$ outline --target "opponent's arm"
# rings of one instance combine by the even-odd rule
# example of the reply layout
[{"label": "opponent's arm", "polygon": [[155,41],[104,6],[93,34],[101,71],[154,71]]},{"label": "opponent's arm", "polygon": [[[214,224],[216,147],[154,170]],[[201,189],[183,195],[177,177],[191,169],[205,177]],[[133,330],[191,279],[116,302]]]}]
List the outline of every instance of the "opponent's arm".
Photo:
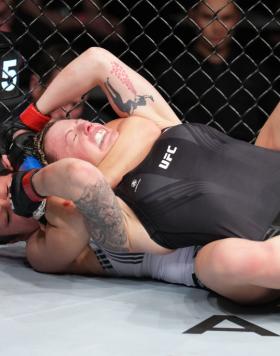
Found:
[{"label": "opponent's arm", "polygon": [[75,239],[75,245],[72,240],[73,230],[68,229],[64,230],[57,227],[55,228],[49,228],[47,232],[39,231],[35,233],[27,240],[26,251],[26,256],[28,261],[33,269],[39,272],[44,273],[72,274],[98,276],[106,276],[107,274],[101,266],[93,249],[88,245],[81,250],[76,244],[77,239]]},{"label": "opponent's arm", "polygon": [[69,229],[65,229],[47,224],[45,231],[40,230],[31,235],[31,237],[27,240],[26,251],[27,259],[34,270],[47,273],[65,273],[68,267],[81,252],[85,246],[81,246],[83,239],[75,239],[74,242],[71,235],[72,231]]},{"label": "opponent's arm", "polygon": [[49,113],[91,90],[95,86],[99,85],[105,93],[112,107],[119,117],[127,117],[133,115],[144,117],[153,120],[161,128],[178,124],[181,122],[167,103],[154,87],[146,80],[136,72],[130,68],[111,53],[106,50],[101,48],[94,47],[87,50],[68,65],[57,75],[37,102],[36,105],[42,116],[39,120],[44,121],[44,115]]},{"label": "opponent's arm", "polygon": [[89,240],[89,236],[82,217],[78,212],[73,203],[67,201],[67,208],[64,199],[53,197],[48,200],[48,208],[45,215],[48,223],[44,229],[36,232],[27,240],[26,251],[28,261],[35,270],[47,273],[64,273],[87,274],[101,274],[104,272],[98,261],[94,252],[88,245]]}]

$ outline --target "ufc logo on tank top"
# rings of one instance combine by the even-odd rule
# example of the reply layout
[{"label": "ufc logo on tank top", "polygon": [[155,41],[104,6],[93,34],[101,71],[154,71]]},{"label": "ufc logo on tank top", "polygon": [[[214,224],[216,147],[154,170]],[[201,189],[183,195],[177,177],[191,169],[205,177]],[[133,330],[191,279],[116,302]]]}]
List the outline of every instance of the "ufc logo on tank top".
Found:
[{"label": "ufc logo on tank top", "polygon": [[172,161],[173,157],[173,156],[176,152],[177,151],[177,147],[172,148],[170,145],[169,145],[165,154],[159,165],[159,167],[166,170],[169,166]]}]

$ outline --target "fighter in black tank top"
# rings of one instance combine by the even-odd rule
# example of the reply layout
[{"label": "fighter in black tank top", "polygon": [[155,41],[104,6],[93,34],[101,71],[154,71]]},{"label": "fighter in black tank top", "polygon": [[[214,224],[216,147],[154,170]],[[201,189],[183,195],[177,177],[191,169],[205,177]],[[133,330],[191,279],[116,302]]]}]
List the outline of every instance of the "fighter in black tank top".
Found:
[{"label": "fighter in black tank top", "polygon": [[163,246],[171,249],[192,245],[206,244],[211,241],[227,237],[239,237],[254,240],[263,240],[266,232],[280,210],[280,152],[260,148],[244,142],[236,140],[208,126],[197,124],[182,124],[168,129],[161,135],[144,161],[135,169],[126,175],[116,190],[116,194],[126,202],[134,211],[154,241]]}]

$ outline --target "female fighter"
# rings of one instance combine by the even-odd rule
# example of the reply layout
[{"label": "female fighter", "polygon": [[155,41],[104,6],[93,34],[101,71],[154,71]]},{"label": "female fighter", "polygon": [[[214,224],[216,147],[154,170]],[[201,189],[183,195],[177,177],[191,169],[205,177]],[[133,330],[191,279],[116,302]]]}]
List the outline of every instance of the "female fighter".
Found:
[{"label": "female fighter", "polygon": [[[123,245],[128,229],[113,194],[107,194],[110,189],[101,173],[90,163],[72,158],[66,158],[49,165],[38,171],[28,173],[30,180],[24,171],[14,174],[11,189],[15,209],[23,215],[31,214],[40,203],[43,195],[58,195],[65,198],[48,197],[46,215],[48,223],[45,228],[33,234],[27,241],[27,258],[33,268],[41,272],[56,273],[70,273],[111,276],[147,277],[190,286],[201,286],[202,284],[216,292],[239,303],[263,303],[276,299],[280,295],[279,265],[280,237],[260,242],[231,238],[215,241],[199,249],[191,247],[176,250],[169,254],[161,256],[123,251],[115,252],[108,249],[97,249],[88,244],[91,237],[101,245],[111,233],[115,238],[114,247],[118,244]],[[134,229],[134,234],[141,233],[141,229]],[[99,210],[94,209],[93,205],[99,206]],[[89,230],[95,233],[89,235]]]},{"label": "female fighter", "polygon": [[[122,250],[131,229],[138,237],[143,238],[143,227],[139,224],[131,224],[130,218],[134,216],[132,211],[128,214],[122,213],[104,179],[96,168],[86,162],[63,160],[47,167],[34,174],[33,178],[25,179],[31,188],[31,180],[35,190],[32,194],[48,195],[57,195],[74,201],[79,210],[83,213],[93,237],[101,246],[105,239],[107,249],[117,249]],[[216,241],[202,248],[197,255],[195,265],[197,276],[210,288],[234,300],[242,302],[259,302],[274,299],[278,294],[278,270],[277,263],[278,238],[263,242],[256,242],[230,238],[222,241]],[[55,248],[64,240],[55,237],[51,240],[36,238],[30,240],[30,249],[28,253],[29,259],[34,267],[42,271],[52,268],[59,271],[59,267],[55,267],[54,251],[64,255],[64,248]],[[267,138],[267,144],[277,145],[277,135],[269,137],[269,132],[277,127],[277,108],[270,121],[263,129],[263,143]],[[69,225],[65,224],[64,228],[69,226],[70,230],[78,228],[78,224],[71,224],[73,214],[70,212],[65,215],[70,217]],[[26,208],[16,204],[16,211],[26,213]],[[61,209],[71,208],[70,202],[62,202]],[[46,230],[57,232],[54,221]],[[116,240],[110,245],[108,238],[112,234]],[[80,240],[82,233],[76,233],[76,240]],[[73,188],[77,183],[80,190],[77,196],[77,190]],[[59,214],[54,214],[54,218],[59,219]],[[17,181],[20,183],[25,174]],[[117,198],[118,203],[122,206],[121,201]],[[273,263],[275,269],[270,268]],[[255,269],[256,265],[262,268]],[[37,195],[37,199],[42,199]],[[133,248],[138,248],[136,244]],[[69,184],[65,185],[66,180]],[[19,210],[23,208],[24,212]]]},{"label": "female fighter", "polygon": [[[64,69],[55,79],[37,103],[38,110],[33,106],[22,115],[21,120],[35,130],[41,128],[49,119],[45,114],[98,84],[102,87],[116,112],[120,115],[136,114],[140,117],[152,120],[162,129],[167,129],[156,142],[144,161],[146,154],[138,155],[134,166],[143,161],[136,169],[126,175],[115,191],[118,197],[116,207],[122,210],[126,234],[122,241],[114,245],[114,234],[102,239],[103,247],[111,249],[163,253],[175,248],[198,244],[202,244],[222,238],[235,236],[255,240],[264,240],[267,231],[279,212],[279,196],[278,191],[280,170],[278,168],[279,152],[256,147],[233,139],[209,127],[202,125],[181,124],[168,105],[150,84],[108,52],[99,48],[91,48]],[[44,148],[48,151],[50,161],[70,156],[80,158],[99,165],[122,136],[116,141],[117,133],[98,124],[92,124],[79,121],[59,121],[52,126],[45,136]],[[279,148],[279,140],[276,134],[270,134],[271,130],[275,133],[279,132],[277,117],[278,107],[262,130],[257,142],[268,147]],[[124,141],[131,148],[128,153],[131,157],[133,146]],[[98,205],[93,204],[91,209],[99,209]],[[118,170],[122,169],[121,165],[116,165]],[[125,120],[132,122],[132,118]],[[106,191],[109,195],[113,192]]]}]

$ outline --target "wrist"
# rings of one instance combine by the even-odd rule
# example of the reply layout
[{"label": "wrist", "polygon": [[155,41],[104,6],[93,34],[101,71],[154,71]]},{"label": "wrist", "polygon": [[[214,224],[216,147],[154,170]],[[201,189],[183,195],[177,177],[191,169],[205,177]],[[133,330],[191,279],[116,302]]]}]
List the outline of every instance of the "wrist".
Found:
[{"label": "wrist", "polygon": [[36,108],[40,113],[44,115],[48,115],[49,111],[50,113],[49,106],[45,104],[47,103],[44,103],[45,99],[44,101],[42,97],[40,97],[34,104]]},{"label": "wrist", "polygon": [[45,199],[45,197],[39,194],[39,193],[34,184],[33,180],[35,175],[38,171],[38,169],[32,169],[26,173],[22,179],[22,184],[24,191],[31,201],[35,202],[39,202]]},{"label": "wrist", "polygon": [[35,131],[41,131],[45,125],[49,122],[50,118],[50,116],[42,114],[34,104],[32,103],[20,114],[20,118],[21,122],[25,124],[26,126]]},{"label": "wrist", "polygon": [[51,184],[53,182],[48,182],[48,175],[45,168],[43,167],[45,169],[37,169],[32,176],[32,185],[36,193],[39,197],[46,197],[50,195],[53,195],[49,188],[48,190],[47,187],[50,186],[46,183],[50,183]]}]

